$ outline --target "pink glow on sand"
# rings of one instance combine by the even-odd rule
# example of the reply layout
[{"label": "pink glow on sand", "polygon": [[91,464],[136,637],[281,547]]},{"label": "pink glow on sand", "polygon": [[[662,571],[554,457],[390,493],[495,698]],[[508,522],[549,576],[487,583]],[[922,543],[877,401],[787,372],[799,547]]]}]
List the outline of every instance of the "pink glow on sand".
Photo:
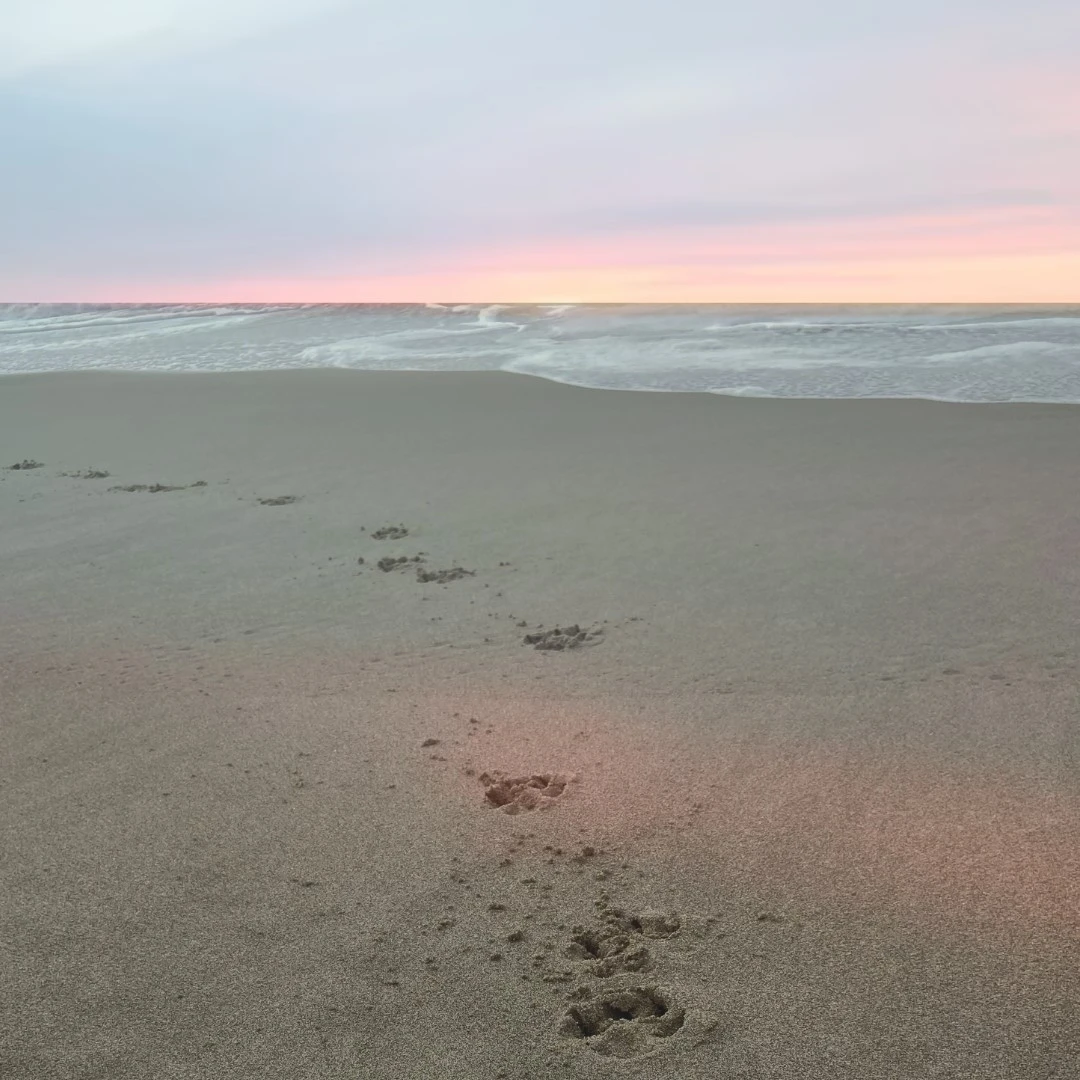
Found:
[{"label": "pink glow on sand", "polygon": [[[633,849],[636,860],[671,862],[673,871],[711,888],[734,884],[751,892],[774,889],[794,905],[825,904],[923,921],[1006,940],[1016,936],[1075,940],[1080,926],[1080,802],[1074,796],[1032,789],[1031,779],[985,763],[970,767],[944,763],[938,754],[895,747],[874,752],[825,740],[781,740],[761,735],[719,736],[668,729],[663,716],[644,716],[602,701],[485,697],[454,700],[461,717],[476,716],[486,736],[467,748],[466,771],[458,772],[461,800],[503,814],[485,802],[479,777],[485,769],[523,777],[539,771],[573,778],[562,796],[537,811],[547,840],[570,851],[587,842],[620,858]],[[508,818],[506,833],[535,828],[532,813]]]}]

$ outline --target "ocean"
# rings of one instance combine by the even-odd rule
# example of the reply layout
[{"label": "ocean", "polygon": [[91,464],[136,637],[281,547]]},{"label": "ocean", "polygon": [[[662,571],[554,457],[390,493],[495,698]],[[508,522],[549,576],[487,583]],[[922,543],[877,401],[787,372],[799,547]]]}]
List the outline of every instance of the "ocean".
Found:
[{"label": "ocean", "polygon": [[1035,307],[969,306],[481,305],[20,305],[0,305],[0,374],[86,370],[185,372],[334,367],[362,370],[447,371],[505,370],[587,387],[659,392],[688,391],[748,396],[808,398],[919,398],[963,402],[1080,402],[1080,305]]}]

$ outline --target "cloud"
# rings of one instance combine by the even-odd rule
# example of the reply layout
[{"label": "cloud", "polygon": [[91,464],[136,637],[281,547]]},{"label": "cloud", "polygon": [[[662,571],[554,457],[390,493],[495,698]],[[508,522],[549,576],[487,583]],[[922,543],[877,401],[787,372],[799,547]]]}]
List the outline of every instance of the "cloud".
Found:
[{"label": "cloud", "polygon": [[305,19],[320,8],[336,6],[341,0],[15,0],[15,10],[3,11],[3,33],[0,37],[0,76],[21,75],[39,68],[49,68],[130,47],[151,44],[155,53],[178,51],[258,33],[286,23]]},{"label": "cloud", "polygon": [[[1080,17],[1071,1],[1034,0],[1020,13],[1010,0],[917,0],[885,8],[851,0],[768,0],[734,7],[701,0],[673,0],[661,9],[645,0],[465,0],[454,6],[435,0],[160,0],[38,0],[10,23],[0,44],[1,205],[20,209],[4,226],[0,288],[9,295],[27,281],[179,283],[274,280],[416,280],[466,267],[475,253],[512,252],[518,260],[540,259],[549,240],[581,256],[594,241],[614,241],[626,264],[678,256],[695,230],[709,239],[687,258],[703,282],[711,243],[771,243],[780,229],[803,272],[827,266],[828,244],[812,243],[804,226],[836,230],[852,223],[863,245],[900,243],[899,236],[872,223],[946,219],[968,222],[950,241],[958,258],[978,229],[1020,257],[1025,233],[1040,244],[1046,228],[1072,244],[1080,212],[1080,84],[1072,60],[1080,43]],[[528,276],[534,266],[511,262],[502,269]],[[949,254],[916,230],[935,258]]]}]

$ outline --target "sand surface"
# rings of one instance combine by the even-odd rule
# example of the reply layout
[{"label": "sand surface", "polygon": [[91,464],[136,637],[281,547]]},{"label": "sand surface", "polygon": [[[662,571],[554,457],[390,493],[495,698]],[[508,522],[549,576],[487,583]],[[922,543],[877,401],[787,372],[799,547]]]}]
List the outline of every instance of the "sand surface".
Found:
[{"label": "sand surface", "polygon": [[1080,671],[1080,411],[1071,406],[782,401],[581,390],[503,374],[380,374],[323,371],[220,375],[44,375],[0,379],[0,464],[43,463],[0,472],[0,1077],[22,1078],[370,1078],[374,1080],[638,1078],[1070,1080],[1080,1074]]}]

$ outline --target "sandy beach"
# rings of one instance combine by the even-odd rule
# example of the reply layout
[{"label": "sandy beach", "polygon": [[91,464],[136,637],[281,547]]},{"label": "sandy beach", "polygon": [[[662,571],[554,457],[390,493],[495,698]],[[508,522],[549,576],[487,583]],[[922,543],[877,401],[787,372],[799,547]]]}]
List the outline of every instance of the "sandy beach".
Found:
[{"label": "sandy beach", "polygon": [[412,374],[328,371],[182,375],[100,373],[3,376],[0,385],[0,1072],[5,1079],[369,1078],[373,1080],[537,1080],[551,1078],[1068,1080],[1080,1061],[1080,731],[1077,623],[1080,606],[1080,406],[750,399],[581,389],[503,373]]}]

